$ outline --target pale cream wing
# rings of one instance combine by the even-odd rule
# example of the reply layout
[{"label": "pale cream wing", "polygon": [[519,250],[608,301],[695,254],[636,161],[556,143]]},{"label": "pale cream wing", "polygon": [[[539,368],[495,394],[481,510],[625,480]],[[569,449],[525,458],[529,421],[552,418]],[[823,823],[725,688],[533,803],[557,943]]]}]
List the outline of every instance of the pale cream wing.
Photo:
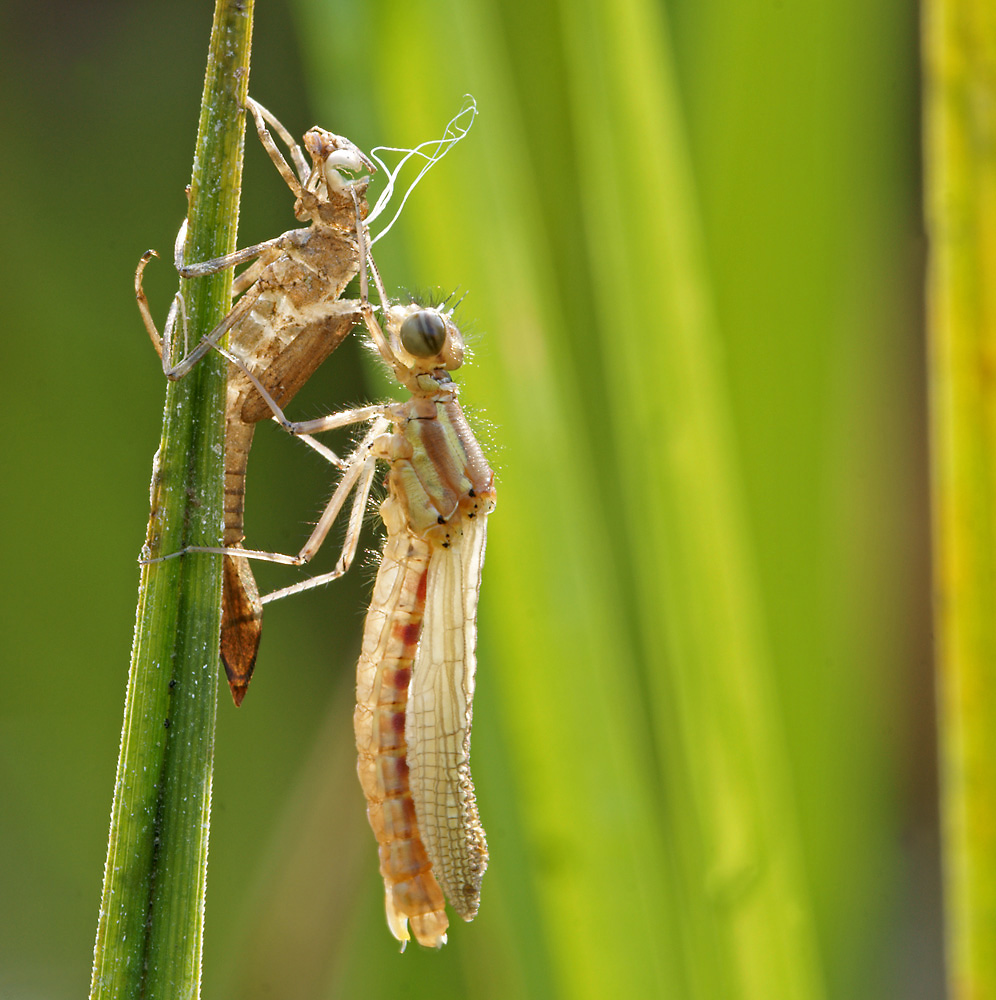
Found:
[{"label": "pale cream wing", "polygon": [[437,879],[455,911],[466,921],[475,917],[479,904],[480,886],[488,857],[484,831],[480,822],[470,770],[470,744],[476,665],[476,615],[486,539],[486,517],[464,518],[461,534],[454,534],[449,548],[434,548],[428,571],[424,625],[414,665],[405,730],[410,772],[410,787],[422,839]]}]

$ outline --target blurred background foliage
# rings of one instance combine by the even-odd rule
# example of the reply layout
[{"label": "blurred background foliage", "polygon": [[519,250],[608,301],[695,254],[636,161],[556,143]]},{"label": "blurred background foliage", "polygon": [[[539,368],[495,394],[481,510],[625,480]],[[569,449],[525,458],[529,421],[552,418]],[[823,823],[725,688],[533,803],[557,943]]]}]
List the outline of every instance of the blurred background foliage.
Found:
[{"label": "blurred background foliage", "polygon": [[[665,341],[675,263],[654,260],[662,220],[690,234],[689,282],[701,294],[730,457],[730,497],[771,698],[765,718],[791,789],[773,823],[799,844],[801,925],[809,915],[827,998],[942,996],[927,539],[915,4],[890,1],[626,4],[642,26],[640,53],[616,45],[618,21],[596,4],[300,1],[258,4],[250,91],[299,135],[317,121],[367,147],[435,137],[469,91],[482,109],[472,134],[423,183],[377,256],[390,287],[468,289],[461,311],[476,353],[460,382],[502,481],[483,592],[474,771],[493,855],[478,921],[454,928],[444,954],[397,953],[384,925],[373,847],[355,783],[349,701],[370,563],[333,588],[270,607],[256,678],[242,710],[220,702],[205,958],[205,996],[593,996],[627,992],[684,996],[686,915],[659,888],[675,876],[687,792],[673,787],[664,703],[676,596],[653,590],[657,524],[668,508],[655,492],[667,390],[627,400],[625,372]],[[133,303],[131,273],[144,248],[168,251],[184,211],[212,5],[178,3],[7,4],[0,8],[0,142],[6,434],[0,492],[3,581],[0,605],[0,998],[78,997],[89,975],[150,474],[165,388]],[[257,546],[296,551],[328,490],[328,474],[307,450],[262,427],[250,465],[247,528]],[[356,342],[348,342],[294,403],[295,416],[311,416],[389,391]],[[273,236],[293,224],[288,193],[250,134],[239,245]],[[164,262],[148,278],[154,307],[163,316],[176,282]],[[695,791],[694,733],[681,733],[684,773]],[[619,239],[642,264],[617,280]],[[662,156],[658,115],[677,125]],[[259,573],[264,586],[285,580],[273,567]]]}]

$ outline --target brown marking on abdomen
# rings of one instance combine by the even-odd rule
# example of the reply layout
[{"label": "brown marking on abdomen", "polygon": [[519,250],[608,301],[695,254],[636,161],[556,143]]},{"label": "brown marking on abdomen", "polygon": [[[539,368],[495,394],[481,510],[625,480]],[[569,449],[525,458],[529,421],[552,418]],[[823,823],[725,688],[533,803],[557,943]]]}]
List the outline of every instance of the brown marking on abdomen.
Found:
[{"label": "brown marking on abdomen", "polygon": [[410,794],[405,738],[405,716],[412,665],[422,625],[430,549],[427,543],[402,533],[387,540],[364,630],[363,647],[358,666],[358,700],[353,719],[358,753],[358,774],[367,802],[367,817],[379,845],[380,870],[385,883],[389,924],[397,937],[407,919],[419,944],[438,947],[443,943],[448,922],[443,895],[419,835],[415,807]]}]

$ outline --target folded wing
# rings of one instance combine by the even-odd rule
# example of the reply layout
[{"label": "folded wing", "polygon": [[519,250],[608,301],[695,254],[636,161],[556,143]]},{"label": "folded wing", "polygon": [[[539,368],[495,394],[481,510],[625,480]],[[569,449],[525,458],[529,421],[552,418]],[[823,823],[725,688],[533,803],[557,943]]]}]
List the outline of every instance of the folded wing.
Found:
[{"label": "folded wing", "polygon": [[450,547],[435,547],[429,564],[424,624],[413,670],[405,732],[410,772],[410,786],[422,839],[435,875],[452,907],[465,920],[472,920],[478,910],[481,882],[488,860],[484,830],[480,822],[470,770],[470,743],[476,667],[476,615],[486,539],[486,517],[463,518],[461,532],[453,534]]}]

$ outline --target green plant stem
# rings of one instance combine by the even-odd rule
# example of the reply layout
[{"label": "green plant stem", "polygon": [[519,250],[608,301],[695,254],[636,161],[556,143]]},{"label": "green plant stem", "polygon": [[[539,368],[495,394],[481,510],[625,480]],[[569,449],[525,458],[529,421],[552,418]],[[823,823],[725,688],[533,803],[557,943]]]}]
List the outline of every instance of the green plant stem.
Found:
[{"label": "green plant stem", "polygon": [[[221,591],[221,557],[202,554],[143,565],[95,951],[91,998],[185,998],[199,995],[217,689]],[[192,545],[218,546],[221,542],[223,494],[223,421],[226,381],[225,361],[212,352],[186,378],[168,385],[162,438],[153,473],[150,516],[145,551],[152,559]],[[190,193],[187,261],[205,260],[235,249],[244,133],[243,105],[247,93],[253,0],[218,0],[215,9]],[[224,316],[231,303],[231,271],[186,284],[184,295],[190,338],[194,343]]]},{"label": "green plant stem", "polygon": [[926,7],[924,49],[927,62],[927,209],[931,251],[929,269],[929,322],[936,624],[939,687],[942,822],[950,992],[951,998],[996,999],[996,607],[996,358],[996,12],[987,0],[932,0]]}]

